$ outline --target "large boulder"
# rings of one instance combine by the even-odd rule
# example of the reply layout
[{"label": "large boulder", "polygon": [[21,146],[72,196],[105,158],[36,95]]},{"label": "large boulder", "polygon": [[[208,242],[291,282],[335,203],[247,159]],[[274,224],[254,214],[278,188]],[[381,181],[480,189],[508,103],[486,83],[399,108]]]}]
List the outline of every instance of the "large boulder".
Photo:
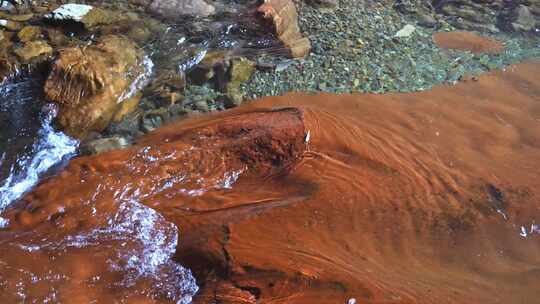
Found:
[{"label": "large boulder", "polygon": [[137,48],[134,42],[118,36],[105,36],[98,43],[88,46],[80,46],[61,49],[45,85],[45,93],[48,100],[57,103],[59,107],[58,121],[61,127],[67,134],[79,138],[84,138],[89,131],[102,131],[115,116],[118,120],[118,112],[128,113],[123,103],[134,103],[131,99],[141,97],[135,93],[142,87],[146,80],[151,66],[141,50]]}]

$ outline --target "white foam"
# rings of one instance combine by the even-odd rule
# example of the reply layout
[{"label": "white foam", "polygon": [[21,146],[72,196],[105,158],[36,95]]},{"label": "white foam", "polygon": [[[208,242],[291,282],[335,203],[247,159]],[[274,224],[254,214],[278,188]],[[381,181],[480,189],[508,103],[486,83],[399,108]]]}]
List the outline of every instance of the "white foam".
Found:
[{"label": "white foam", "polygon": [[151,59],[147,56],[145,56],[142,62],[143,72],[139,74],[125,91],[121,95],[117,102],[119,103],[132,97],[140,90],[146,86],[149,82],[153,71],[154,64]]},{"label": "white foam", "polygon": [[[42,119],[42,126],[38,133],[37,141],[32,150],[36,152],[32,157],[19,159],[19,166],[23,168],[22,172],[15,173],[12,165],[11,172],[4,182],[0,186],[0,211],[6,208],[10,203],[19,198],[36,184],[39,180],[40,175],[44,173],[53,166],[75,153],[78,145],[77,141],[56,130],[52,126],[52,121],[55,115],[55,111],[50,110]],[[5,222],[0,220],[0,226]]]}]

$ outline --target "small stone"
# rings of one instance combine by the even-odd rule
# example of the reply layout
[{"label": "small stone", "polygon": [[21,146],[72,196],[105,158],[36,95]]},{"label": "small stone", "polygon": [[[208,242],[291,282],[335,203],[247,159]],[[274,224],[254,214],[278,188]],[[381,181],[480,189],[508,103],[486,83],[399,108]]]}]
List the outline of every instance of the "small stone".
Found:
[{"label": "small stone", "polygon": [[427,27],[435,27],[437,24],[438,23],[436,19],[431,15],[427,13],[419,13],[418,16],[418,24]]},{"label": "small stone", "polygon": [[14,50],[15,54],[22,60],[27,62],[36,57],[43,55],[48,55],[52,54],[53,48],[46,42],[42,40],[36,40],[38,41],[33,41],[25,43],[23,47],[18,48]]},{"label": "small stone", "polygon": [[243,100],[243,96],[240,89],[241,84],[242,84],[250,79],[255,70],[255,63],[245,58],[241,58],[233,60],[230,72],[231,79],[227,86],[227,94],[232,100],[236,105],[240,104]]},{"label": "small stone", "polygon": [[91,11],[93,7],[89,5],[79,4],[75,4],[65,4],[59,7],[50,14],[46,16],[48,18],[65,21],[67,20],[71,21],[82,22],[82,18]]},{"label": "small stone", "polygon": [[111,24],[119,21],[128,19],[129,16],[112,11],[93,7],[89,5],[79,4],[64,4],[45,17],[59,21],[66,21],[79,22],[84,24],[86,28],[90,29],[98,25]]},{"label": "small stone", "polygon": [[403,38],[409,37],[414,33],[416,29],[413,25],[409,24],[407,24],[400,30],[396,33],[394,37]]},{"label": "small stone", "polygon": [[209,107],[207,102],[204,100],[196,100],[194,104],[197,110],[199,110],[203,112],[207,112],[209,111]]},{"label": "small stone", "polygon": [[20,41],[24,42],[28,42],[40,38],[42,31],[40,27],[36,26],[26,26],[20,30],[17,34],[18,37]]},{"label": "small stone", "polygon": [[0,27],[6,28],[7,30],[14,31],[20,30],[22,26],[21,25],[20,23],[11,20],[1,19],[0,20]]},{"label": "small stone", "polygon": [[141,130],[146,133],[153,131],[159,127],[169,119],[169,111],[165,108],[159,108],[161,109],[152,110],[145,113],[144,114],[141,121]]}]

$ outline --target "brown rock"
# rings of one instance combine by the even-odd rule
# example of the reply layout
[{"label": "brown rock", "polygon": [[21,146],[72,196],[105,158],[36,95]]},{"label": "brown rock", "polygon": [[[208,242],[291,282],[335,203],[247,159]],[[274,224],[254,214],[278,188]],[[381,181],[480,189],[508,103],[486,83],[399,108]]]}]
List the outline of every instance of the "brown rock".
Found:
[{"label": "brown rock", "polygon": [[8,30],[13,31],[17,31],[21,29],[22,27],[20,23],[15,21],[3,19],[0,19],[0,27],[2,27]]},{"label": "brown rock", "polygon": [[446,49],[454,49],[468,51],[475,53],[483,53],[498,54],[504,52],[504,45],[499,41],[478,35],[474,33],[465,31],[459,32],[438,32],[433,34],[433,40],[437,45],[438,47]]},{"label": "brown rock", "polygon": [[240,85],[249,80],[255,70],[255,63],[247,59],[243,58],[233,59],[230,71],[230,81],[227,85],[227,95],[232,99],[233,103],[237,105],[241,104],[244,98],[242,94],[240,89]]},{"label": "brown rock", "polygon": [[[75,137],[82,138],[90,131],[102,131],[109,123],[122,106],[121,101],[136,78],[145,72],[141,64],[144,55],[131,40],[116,36],[105,36],[97,44],[86,47],[73,47],[62,49],[57,59],[53,65],[51,73],[45,84],[45,92],[47,99],[60,105],[58,120],[60,125],[64,131]],[[120,110],[123,115],[128,111]],[[119,114],[114,118],[119,119],[121,115]]]},{"label": "brown rock", "polygon": [[42,40],[33,41],[27,42],[21,47],[14,50],[14,53],[23,61],[27,62],[33,59],[42,55],[51,55],[53,51],[52,47],[46,42]]},{"label": "brown rock", "polygon": [[257,10],[262,13],[265,18],[271,18],[273,22],[277,36],[290,51],[293,58],[306,56],[310,52],[311,46],[309,39],[302,36],[298,24],[298,16],[296,8],[292,0],[265,0],[264,4],[262,4]]},{"label": "brown rock", "polygon": [[20,22],[24,22],[28,21],[33,18],[34,15],[32,13],[26,14],[16,15],[18,14],[11,14],[4,12],[0,11],[0,19],[5,19]]},{"label": "brown rock", "polygon": [[36,40],[41,36],[42,32],[41,28],[37,26],[26,26],[20,30],[17,34],[17,38],[18,37],[20,41],[25,42]]}]

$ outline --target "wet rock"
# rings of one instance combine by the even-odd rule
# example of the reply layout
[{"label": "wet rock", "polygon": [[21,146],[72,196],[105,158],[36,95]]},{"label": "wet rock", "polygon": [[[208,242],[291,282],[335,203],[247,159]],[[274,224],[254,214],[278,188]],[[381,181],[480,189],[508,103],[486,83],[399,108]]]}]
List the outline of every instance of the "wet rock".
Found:
[{"label": "wet rock", "polygon": [[0,11],[0,19],[4,19],[9,20],[20,22],[24,22],[28,21],[34,17],[34,14],[31,13],[27,14],[11,14],[4,12]]},{"label": "wet rock", "polygon": [[257,10],[262,13],[264,18],[272,19],[276,33],[280,41],[290,50],[292,57],[296,58],[308,55],[311,49],[311,44],[308,38],[302,37],[298,23],[298,16],[296,8],[292,0],[265,0],[263,4]]},{"label": "wet rock", "polygon": [[513,22],[511,22],[512,29],[515,31],[530,31],[534,29],[537,25],[537,21],[533,15],[528,7],[524,5],[519,5],[514,12],[515,18]]},{"label": "wet rock", "polygon": [[141,130],[146,133],[150,132],[158,128],[170,119],[168,110],[164,108],[160,108],[155,110],[149,111],[143,114],[141,121]]},{"label": "wet rock", "polygon": [[19,58],[25,62],[27,62],[33,59],[42,55],[51,55],[53,51],[52,47],[46,42],[42,40],[33,41],[27,42],[21,47],[15,49],[14,52]]},{"label": "wet rock", "polygon": [[233,60],[232,65],[230,71],[230,81],[227,85],[227,92],[228,97],[232,100],[235,105],[241,104],[244,98],[244,97],[240,89],[240,85],[248,81],[254,72],[255,70],[255,63],[247,59],[243,58]]},{"label": "wet rock", "polygon": [[73,137],[82,138],[90,131],[102,131],[109,123],[117,111],[122,107],[121,103],[132,97],[137,90],[133,85],[137,82],[147,73],[147,66],[141,65],[145,60],[143,52],[137,48],[135,44],[126,38],[115,36],[105,36],[95,44],[88,46],[69,47],[60,50],[59,55],[52,67],[52,71],[45,84],[45,94],[47,99],[60,105],[58,121],[63,130]]},{"label": "wet rock", "polygon": [[36,26],[26,26],[20,30],[17,34],[18,39],[23,42],[28,42],[34,40],[36,40],[41,37],[42,31],[40,27]]},{"label": "wet rock", "polygon": [[213,14],[217,11],[214,6],[203,0],[153,0],[149,6],[149,10],[153,12],[161,15],[168,18],[176,18],[183,15],[202,16],[208,16]]},{"label": "wet rock", "polygon": [[8,30],[13,31],[17,31],[21,29],[22,27],[20,23],[15,21],[3,19],[0,19],[0,27],[2,27]]},{"label": "wet rock", "polygon": [[96,139],[83,143],[80,148],[82,154],[97,154],[109,151],[114,150],[122,149],[129,146],[130,142],[126,138],[119,136],[110,137],[97,139]]},{"label": "wet rock", "polygon": [[70,3],[72,4],[65,4],[59,7],[46,17],[59,21],[69,21],[82,22],[83,18],[94,8],[90,5]]},{"label": "wet rock", "polygon": [[65,46],[69,40],[69,39],[61,30],[54,28],[46,28],[45,31],[46,31],[46,35],[49,41],[52,46],[57,47]]},{"label": "wet rock", "polygon": [[81,22],[88,29],[92,29],[99,25],[111,24],[125,19],[129,17],[128,15],[117,12],[94,7],[89,5],[81,4],[64,4],[45,17],[58,21],[62,21]]},{"label": "wet rock", "polygon": [[142,96],[143,95],[139,93],[132,97],[126,100],[125,100],[119,104],[118,108],[114,114],[112,120],[114,122],[119,122],[123,117],[137,109],[138,106]]}]

